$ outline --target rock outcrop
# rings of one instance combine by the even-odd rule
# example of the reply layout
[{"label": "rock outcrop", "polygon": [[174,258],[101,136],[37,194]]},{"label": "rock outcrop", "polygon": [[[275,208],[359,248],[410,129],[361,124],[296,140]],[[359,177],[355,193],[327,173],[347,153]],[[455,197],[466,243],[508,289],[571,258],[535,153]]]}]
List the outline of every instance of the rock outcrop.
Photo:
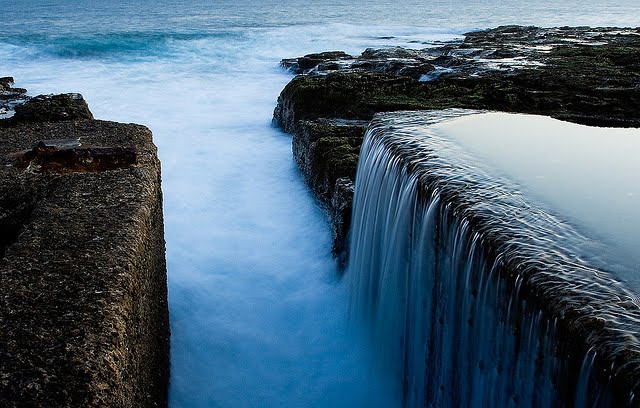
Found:
[{"label": "rock outcrop", "polygon": [[0,330],[0,407],[166,407],[169,364],[169,333],[160,165],[150,131],[143,126],[94,120],[84,100],[78,94],[34,97],[15,109],[15,116],[0,122]]},{"label": "rock outcrop", "polygon": [[333,244],[332,252],[336,256],[341,267],[345,267],[347,260],[346,256],[348,245],[347,236],[351,218],[351,208],[353,193],[353,182],[356,172],[359,151],[367,125],[367,121],[329,120],[320,119],[316,121],[303,121],[298,124],[298,129],[294,134],[292,143],[295,160],[302,173],[303,177],[317,198],[328,208],[332,226]]},{"label": "rock outcrop", "polygon": [[14,115],[14,110],[16,106],[21,104],[30,98],[26,95],[27,89],[14,87],[14,77],[0,77],[0,120],[8,118]]},{"label": "rock outcrop", "polygon": [[54,122],[70,120],[90,120],[94,118],[81,94],[73,93],[68,94],[48,95],[41,95],[31,98],[24,103],[16,106],[14,115],[10,120],[10,124],[23,123],[46,122]]},{"label": "rock outcrop", "polygon": [[[640,28],[632,29],[578,27],[548,28],[505,26],[490,30],[468,33],[464,41],[445,43],[422,44],[425,48],[414,50],[395,48],[378,50],[366,49],[359,58],[336,52],[324,53],[281,61],[282,65],[298,75],[282,90],[274,114],[274,121],[301,141],[310,140],[304,134],[330,120],[370,120],[375,113],[389,111],[464,108],[540,114],[587,125],[625,127],[640,127]],[[313,183],[316,179],[341,180],[341,185],[352,183],[351,167],[347,166],[337,173],[329,174],[327,169],[336,167],[324,165],[301,167],[304,177],[332,215],[350,210],[350,197],[341,190],[340,196],[333,194],[328,198],[317,192],[324,191]],[[320,152],[312,146],[303,144],[293,150],[298,163],[340,163],[354,160],[358,149],[335,149]],[[354,137],[362,132],[360,123],[349,131],[342,125],[334,135],[326,134],[333,144],[355,146]],[[346,257],[344,243],[348,224],[334,229],[336,255],[342,259]],[[349,219],[344,214],[331,219]]]}]

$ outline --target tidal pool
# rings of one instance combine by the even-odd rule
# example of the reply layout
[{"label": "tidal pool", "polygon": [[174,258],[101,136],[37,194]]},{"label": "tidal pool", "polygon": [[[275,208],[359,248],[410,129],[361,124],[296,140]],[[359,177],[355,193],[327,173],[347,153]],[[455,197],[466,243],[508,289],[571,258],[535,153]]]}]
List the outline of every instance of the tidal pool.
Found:
[{"label": "tidal pool", "polygon": [[438,134],[445,135],[466,148],[472,155],[495,169],[499,174],[515,181],[525,193],[579,229],[581,233],[605,244],[608,253],[597,254],[609,270],[638,290],[640,286],[640,257],[636,251],[640,242],[640,179],[640,161],[637,156],[640,151],[640,128],[605,128],[580,125],[542,116],[491,112],[468,115],[434,125],[431,129]]}]

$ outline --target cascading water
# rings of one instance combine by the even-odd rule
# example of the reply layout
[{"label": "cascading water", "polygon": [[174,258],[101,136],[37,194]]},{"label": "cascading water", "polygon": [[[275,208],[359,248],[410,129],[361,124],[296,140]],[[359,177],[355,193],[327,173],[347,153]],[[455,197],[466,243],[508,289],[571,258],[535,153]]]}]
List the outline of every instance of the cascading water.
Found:
[{"label": "cascading water", "polygon": [[392,113],[377,116],[370,125],[361,152],[354,200],[350,258],[347,276],[350,285],[352,317],[367,328],[377,350],[377,361],[397,378],[397,390],[407,407],[482,407],[635,406],[638,383],[640,346],[637,335],[640,310],[638,300],[607,272],[590,266],[598,261],[584,256],[602,251],[598,244],[584,237],[560,219],[528,201],[512,182],[492,175],[455,143],[428,130],[430,124],[471,112],[454,110],[435,113]]}]

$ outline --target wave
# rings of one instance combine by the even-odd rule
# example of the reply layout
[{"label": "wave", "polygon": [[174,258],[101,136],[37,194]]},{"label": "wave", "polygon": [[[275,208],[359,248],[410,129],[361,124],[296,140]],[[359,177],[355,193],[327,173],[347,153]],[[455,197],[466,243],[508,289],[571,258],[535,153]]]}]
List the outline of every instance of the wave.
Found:
[{"label": "wave", "polygon": [[201,40],[218,39],[224,40],[242,36],[242,32],[226,31],[210,33],[178,33],[134,32],[63,36],[44,35],[38,34],[0,37],[0,47],[10,48],[15,52],[16,48],[24,50],[33,57],[68,59],[110,59],[126,57],[155,57],[174,52],[179,44]]}]

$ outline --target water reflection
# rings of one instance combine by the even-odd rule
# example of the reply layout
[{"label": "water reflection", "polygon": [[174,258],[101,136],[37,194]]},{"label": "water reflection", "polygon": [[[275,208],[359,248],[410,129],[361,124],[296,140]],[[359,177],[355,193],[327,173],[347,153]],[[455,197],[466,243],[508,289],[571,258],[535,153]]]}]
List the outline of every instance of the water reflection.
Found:
[{"label": "water reflection", "polygon": [[640,268],[640,258],[637,252],[640,236],[638,225],[640,218],[640,160],[636,157],[640,149],[640,128],[602,128],[579,125],[541,116],[500,113],[483,113],[463,117],[435,125],[432,129],[440,135],[445,135],[460,143],[477,157],[494,167],[502,174],[518,182],[526,195],[549,205],[552,210],[578,227],[583,234],[606,243],[608,254],[602,254],[609,270],[613,270],[637,288],[639,280],[635,275]]}]

